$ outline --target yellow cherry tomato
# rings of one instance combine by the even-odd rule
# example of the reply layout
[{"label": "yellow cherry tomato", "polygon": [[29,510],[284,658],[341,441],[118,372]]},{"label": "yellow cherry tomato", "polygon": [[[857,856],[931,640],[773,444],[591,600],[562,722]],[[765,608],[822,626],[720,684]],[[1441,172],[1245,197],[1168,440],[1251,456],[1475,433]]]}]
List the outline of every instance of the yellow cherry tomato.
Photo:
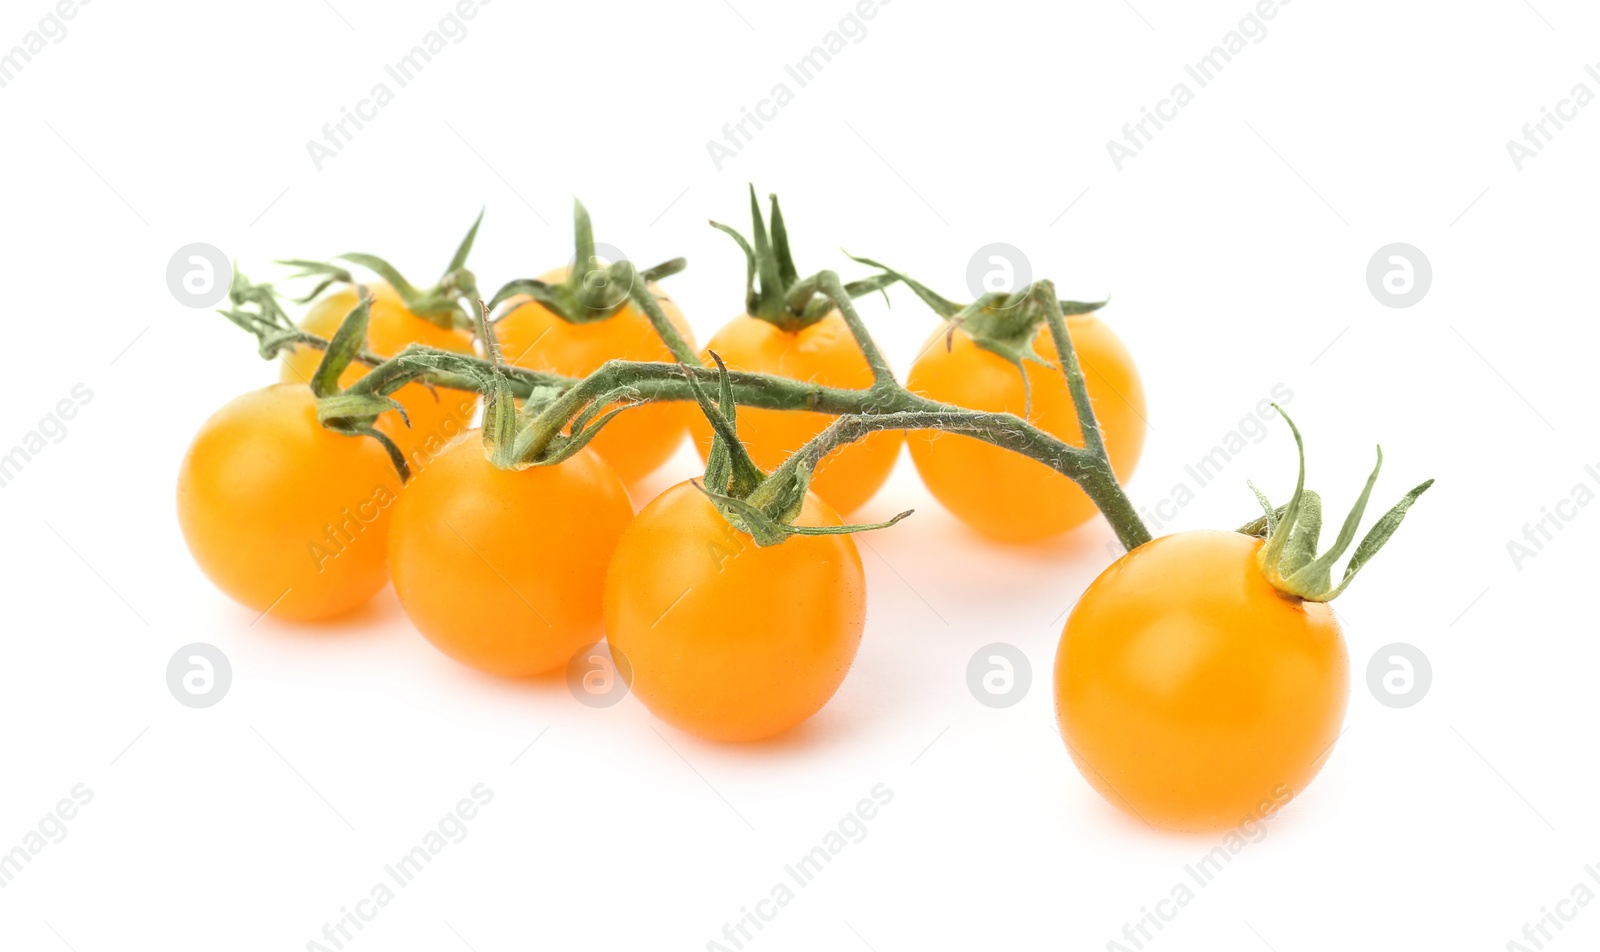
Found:
[{"label": "yellow cherry tomato", "polygon": [[[494,329],[505,361],[516,366],[574,377],[586,376],[610,359],[672,362],[676,360],[652,326],[647,315],[631,301],[610,317],[580,324],[567,321],[539,302],[526,300],[498,321]],[[690,419],[699,410],[688,402],[658,402],[630,408],[610,421],[589,444],[630,484],[660,467],[680,445]],[[662,309],[682,337],[693,347],[694,336],[679,308],[652,284]],[[565,281],[569,270],[564,267],[541,276],[541,280],[552,283]]]},{"label": "yellow cherry tomato", "polygon": [[225,405],[202,426],[182,462],[178,483],[178,518],[186,541],[200,569],[227,595],[253,610],[288,619],[318,619],[340,614],[365,602],[387,582],[385,536],[401,481],[385,449],[372,437],[343,435],[325,429],[317,421],[314,397],[306,385],[278,384],[242,395]]},{"label": "yellow cherry tomato", "polygon": [[[872,373],[841,315],[836,311],[797,332],[786,331],[769,322],[745,315],[732,320],[714,336],[705,349],[721,357],[729,369],[772,374],[839,388],[866,388],[873,382]],[[849,514],[867,501],[888,479],[904,439],[899,431],[881,431],[831,453],[817,467],[810,487],[838,513]],[[813,412],[739,407],[737,420],[739,436],[756,465],[770,472],[835,419],[833,415]],[[712,430],[703,415],[696,413],[689,423],[702,459],[709,454]]]},{"label": "yellow cherry tomato", "polygon": [[[913,460],[927,488],[950,512],[978,532],[1003,541],[1029,542],[1064,533],[1098,514],[1095,506],[1073,482],[1041,463],[968,436],[920,430],[907,435]],[[1031,414],[1021,374],[1013,364],[980,346],[959,327],[946,347],[943,327],[930,338],[907,378],[907,388],[928,398],[981,411],[1014,413],[1067,443],[1084,444],[1073,404],[1048,327],[1042,325],[1035,339],[1035,351],[1052,365],[1024,362],[1031,395]],[[1124,481],[1131,476],[1142,452],[1145,435],[1145,400],[1141,382],[1129,352],[1106,325],[1091,315],[1067,317],[1067,325],[1115,473]]]},{"label": "yellow cherry tomato", "polygon": [[[751,538],[733,527],[693,484],[682,483],[662,494],[641,512],[619,541],[606,580],[604,604],[607,639],[632,672],[631,691],[658,717],[691,734],[718,741],[752,741],[782,733],[812,716],[833,696],[854,661],[865,620],[865,578],[856,546],[848,535],[795,536],[778,545],[757,548]],[[808,493],[797,525],[840,525],[840,518],[816,496]]]},{"label": "yellow cherry tomato", "polygon": [[1161,537],[1126,554],[1089,585],[1065,624],[1055,664],[1055,709],[1068,750],[1085,779],[1108,800],[1156,827],[1211,831],[1265,818],[1302,792],[1317,773],[1341,730],[1348,696],[1348,658],[1341,630],[1329,605],[1283,594],[1266,581],[1256,561],[1260,539],[1232,532],[1196,531]]},{"label": "yellow cherry tomato", "polygon": [[488,461],[479,431],[472,431],[449,446],[408,484],[394,510],[389,539],[389,564],[397,595],[410,620],[433,645],[459,662],[489,673],[507,676],[533,675],[563,666],[577,650],[602,638],[601,597],[606,568],[615,544],[634,514],[625,486],[609,466],[588,448],[558,465],[499,470]]}]

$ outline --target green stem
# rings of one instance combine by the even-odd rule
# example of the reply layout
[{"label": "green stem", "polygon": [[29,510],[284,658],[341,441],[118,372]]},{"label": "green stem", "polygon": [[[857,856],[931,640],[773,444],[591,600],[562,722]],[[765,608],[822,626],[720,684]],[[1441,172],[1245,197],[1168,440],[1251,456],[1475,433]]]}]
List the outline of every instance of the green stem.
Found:
[{"label": "green stem", "polygon": [[[881,430],[932,430],[959,433],[1028,457],[1073,480],[1103,512],[1123,545],[1131,550],[1152,538],[1114,475],[1088,401],[1083,377],[1048,283],[1039,289],[1040,299],[1055,316],[1051,323],[1085,437],[1085,447],[1072,446],[1011,413],[987,413],[931,400],[899,386],[836,275],[826,271],[809,280],[837,306],[874,372],[874,385],[863,389],[836,388],[774,375],[727,371],[727,381],[737,405],[767,409],[821,412],[839,418],[796,452],[768,479],[792,478],[798,466],[812,468],[833,450]],[[542,454],[561,440],[574,441],[563,433],[574,421],[594,419],[593,410],[612,404],[695,400],[694,383],[708,389],[720,385],[719,371],[702,366],[647,290],[635,288],[634,297],[682,363],[610,360],[582,379],[503,365],[469,355],[412,344],[388,361],[364,352],[354,358],[374,368],[345,393],[386,396],[410,382],[480,393],[491,392],[497,373],[512,396],[529,403],[509,456],[526,464],[543,461]],[[275,346],[294,344],[326,350],[329,341],[303,331],[288,332],[268,321],[251,322],[233,314],[234,321],[257,335],[265,352],[269,337]]]},{"label": "green stem", "polygon": [[1061,367],[1074,403],[1085,446],[1090,452],[1103,459],[1107,458],[1102,431],[1095,417],[1083,374],[1051,281],[1042,279],[1033,285],[1035,295],[1042,305]]},{"label": "green stem", "polygon": [[[412,382],[468,392],[484,393],[493,371],[493,363],[470,355],[413,344],[387,360],[370,355],[359,355],[357,359],[374,368],[348,388],[347,392],[387,395]],[[551,390],[571,388],[576,382],[573,378],[503,364],[501,370],[515,398],[526,399],[539,389]],[[313,335],[305,335],[305,339],[296,342],[315,348],[324,348],[328,342]]]},{"label": "green stem", "polygon": [[668,318],[648,285],[647,279],[633,270],[629,262],[621,262],[614,266],[630,281],[630,293],[634,300],[649,318],[654,329],[664,342],[675,359],[690,366],[699,366],[701,362],[699,356],[685,340]]},{"label": "green stem", "polygon": [[853,305],[853,300],[834,271],[822,271],[814,279],[818,287],[833,303],[840,312],[858,347],[862,352],[873,374],[875,388],[898,388],[892,370]]}]

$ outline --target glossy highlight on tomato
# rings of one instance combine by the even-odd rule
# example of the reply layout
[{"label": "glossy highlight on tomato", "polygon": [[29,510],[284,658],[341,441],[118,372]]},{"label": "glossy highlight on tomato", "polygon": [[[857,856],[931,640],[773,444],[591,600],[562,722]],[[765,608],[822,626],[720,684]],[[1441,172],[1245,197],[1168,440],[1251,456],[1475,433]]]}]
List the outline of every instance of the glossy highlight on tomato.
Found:
[{"label": "glossy highlight on tomato", "polygon": [[[413,470],[421,470],[445,445],[471,427],[478,401],[477,394],[410,383],[391,395],[404,406],[409,424],[396,412],[386,412],[377,419],[376,428],[395,442],[401,449]],[[474,354],[474,337],[464,329],[442,327],[409,311],[400,297],[387,283],[376,282],[365,285],[374,297],[367,332],[367,349],[381,357],[391,357],[412,343],[464,354]],[[345,317],[360,303],[357,289],[348,286],[323,296],[309,310],[298,326],[313,334],[330,340]],[[309,383],[324,354],[315,348],[301,347],[285,351],[281,361],[280,378],[285,383]],[[352,362],[339,377],[340,388],[348,387],[371,369],[358,362]]]},{"label": "glossy highlight on tomato", "polygon": [[[865,622],[865,576],[854,541],[847,535],[795,536],[778,545],[757,547],[749,536],[734,528],[695,486],[687,482],[669,489],[644,509],[625,532],[613,556],[605,587],[605,627],[612,649],[622,655],[632,670],[632,691],[654,715],[688,733],[718,741],[753,741],[783,733],[811,717],[833,696],[854,661]],[[841,525],[836,512],[810,493],[796,525]]]},{"label": "glossy highlight on tomato", "polygon": [[[773,374],[839,388],[864,388],[873,384],[872,372],[841,315],[836,311],[795,332],[745,314],[722,327],[707,346],[706,363],[712,351],[721,357],[729,369]],[[883,430],[832,453],[817,466],[810,488],[837,512],[847,514],[858,508],[880,489],[891,473],[904,439],[900,431]],[[828,413],[741,407],[738,419],[739,436],[756,465],[769,472],[836,419]],[[713,431],[703,415],[696,414],[689,423],[702,459],[708,455]]]},{"label": "glossy highlight on tomato", "polygon": [[[608,318],[583,322],[568,321],[540,302],[525,300],[493,325],[506,362],[519,367],[577,377],[591,373],[610,359],[672,362],[677,360],[654,329],[648,316],[631,300]],[[652,403],[631,408],[611,420],[590,444],[629,484],[660,467],[680,445],[691,418],[698,413],[692,404],[680,401]],[[679,307],[656,286],[650,286],[665,314],[683,339],[693,347],[693,334]],[[570,270],[564,267],[540,276],[547,284],[565,282]]]},{"label": "glossy highlight on tomato", "polygon": [[365,602],[387,583],[386,533],[401,481],[386,451],[373,437],[343,435],[321,427],[310,388],[300,384],[278,384],[244,394],[225,405],[202,426],[181,463],[177,494],[179,523],[194,560],[214,584],[233,599],[254,610],[287,619],[306,620],[336,616]]},{"label": "glossy highlight on tomato", "polygon": [[1055,665],[1055,710],[1067,748],[1085,779],[1106,799],[1154,826],[1182,830],[1215,830],[1262,818],[1302,792],[1316,775],[1341,730],[1348,697],[1348,656],[1342,633],[1329,605],[1281,593],[1265,579],[1256,559],[1262,540],[1234,532],[1194,531],[1161,537],[1126,554],[1092,583],[1072,611],[1064,628]]},{"label": "glossy highlight on tomato", "polygon": [[[911,456],[926,486],[946,509],[981,534],[1006,542],[1032,542],[1059,535],[1091,519],[1099,510],[1071,480],[1039,462],[968,436],[935,431],[916,431],[907,435]],[[1026,361],[1027,389],[1016,365],[981,347],[962,329],[936,331],[911,369],[906,388],[930,399],[981,411],[1014,413],[1067,443],[1083,445],[1075,409],[1048,326],[1040,326],[1033,348],[1049,365]],[[1124,482],[1131,476],[1144,449],[1146,407],[1142,384],[1130,354],[1112,331],[1093,314],[1067,317],[1067,326],[1115,474]]]},{"label": "glossy highlight on tomato", "polygon": [[444,654],[476,669],[502,676],[534,675],[564,666],[574,652],[602,636],[601,600],[606,568],[614,548],[634,513],[624,484],[605,461],[587,448],[559,464],[504,471],[491,465],[478,431],[472,431],[449,446],[407,485],[393,513],[389,544],[389,567],[400,603],[417,629]]}]

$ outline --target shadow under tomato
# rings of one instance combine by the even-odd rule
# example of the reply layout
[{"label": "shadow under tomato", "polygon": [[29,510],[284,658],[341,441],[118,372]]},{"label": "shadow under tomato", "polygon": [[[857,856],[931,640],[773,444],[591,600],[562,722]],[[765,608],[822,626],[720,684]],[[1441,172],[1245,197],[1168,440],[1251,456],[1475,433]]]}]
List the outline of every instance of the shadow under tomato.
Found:
[{"label": "shadow under tomato", "polygon": [[1111,831],[1118,836],[1141,839],[1154,843],[1190,845],[1198,858],[1220,846],[1232,855],[1299,825],[1299,818],[1311,811],[1299,803],[1297,797],[1264,816],[1243,814],[1235,824],[1209,829],[1178,829],[1155,825],[1126,808],[1103,797],[1074,769],[1058,801],[1067,808],[1061,819],[1064,824],[1091,826]]},{"label": "shadow under tomato", "polygon": [[623,703],[634,703],[653,729],[692,760],[696,751],[715,757],[729,757],[752,763],[770,762],[775,763],[836,747],[865,726],[865,719],[829,706],[795,727],[772,737],[751,741],[725,741],[703,738],[682,730],[655,717],[634,699]]},{"label": "shadow under tomato", "polygon": [[242,618],[241,627],[269,633],[274,637],[318,639],[337,638],[344,640],[387,640],[393,637],[394,621],[404,617],[391,587],[387,585],[369,600],[339,615],[314,620],[290,620],[277,618],[270,611],[263,615],[241,608],[236,617]]},{"label": "shadow under tomato", "polygon": [[526,696],[530,694],[553,697],[556,693],[567,694],[565,666],[548,671],[523,675],[500,674],[483,671],[449,656],[436,648],[419,633],[410,628],[407,621],[408,630],[429,652],[433,666],[453,679],[469,683],[474,689],[515,696]]}]

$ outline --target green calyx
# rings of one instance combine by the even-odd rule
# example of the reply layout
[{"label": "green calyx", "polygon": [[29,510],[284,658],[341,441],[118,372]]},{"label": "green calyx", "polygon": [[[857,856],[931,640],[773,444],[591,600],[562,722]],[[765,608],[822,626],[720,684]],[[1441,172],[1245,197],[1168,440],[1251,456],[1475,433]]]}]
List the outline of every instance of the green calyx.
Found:
[{"label": "green calyx", "polygon": [[800,516],[812,475],[812,467],[787,465],[769,475],[756,466],[737,434],[737,412],[727,369],[719,355],[710,354],[718,367],[718,393],[715,402],[687,368],[685,373],[697,403],[714,430],[703,479],[695,484],[734,527],[750,535],[757,546],[777,545],[796,535],[836,535],[887,528],[911,514],[908,510],[883,523],[831,526],[798,526],[793,523]]},{"label": "green calyx", "polygon": [[1305,466],[1303,440],[1298,429],[1282,408],[1272,404],[1288,424],[1296,442],[1299,465],[1295,491],[1287,505],[1275,509],[1260,490],[1251,484],[1265,514],[1237,530],[1266,540],[1256,559],[1267,581],[1281,592],[1309,601],[1328,602],[1342,593],[1359,571],[1392,536],[1415,501],[1435,482],[1430,478],[1410,491],[1375,523],[1356,548],[1336,586],[1332,582],[1332,565],[1341,557],[1355,537],[1383,462],[1381,447],[1377,449],[1377,463],[1342,526],[1332,548],[1320,555],[1315,554],[1322,525],[1322,503],[1318,494],[1305,488]]},{"label": "green calyx", "polygon": [[[755,190],[752,184],[749,190],[754,242],[730,226],[714,221],[709,224],[731,237],[745,254],[747,262],[746,311],[749,316],[766,321],[790,333],[796,332],[821,320],[835,308],[814,277],[801,280],[791,254],[786,228],[777,196],[770,194],[770,230],[763,218]],[[843,285],[851,299],[885,288],[899,278],[886,274]]]},{"label": "green calyx", "polygon": [[344,371],[361,353],[371,312],[372,296],[366,287],[359,286],[359,304],[341,321],[309,383],[316,402],[319,423],[329,430],[351,436],[366,436],[377,440],[385,449],[403,481],[409,480],[410,472],[404,454],[390,438],[374,427],[378,416],[391,410],[397,410],[408,427],[410,423],[402,405],[385,393],[347,391],[340,388],[339,379]]},{"label": "green calyx", "polygon": [[[485,213],[481,212],[460,244],[439,281],[430,288],[419,289],[409,281],[388,261],[378,256],[361,253],[349,253],[337,256],[334,260],[348,262],[370,270],[390,285],[412,313],[441,327],[471,327],[472,319],[462,301],[474,301],[478,296],[475,275],[465,267]],[[348,269],[339,264],[303,259],[285,259],[276,263],[300,269],[292,278],[318,278],[319,282],[310,293],[296,303],[311,302],[334,284],[356,285],[356,280]]]},{"label": "green calyx", "polygon": [[269,284],[256,284],[243,275],[235,264],[228,294],[229,306],[217,310],[233,323],[257,338],[259,355],[265,360],[275,360],[282,349],[291,345],[299,330],[280,303],[276,290]]},{"label": "green calyx", "polygon": [[[945,344],[948,349],[958,328],[970,337],[976,345],[1002,358],[1015,367],[1028,388],[1025,361],[1052,367],[1034,348],[1038,330],[1046,321],[1042,297],[1031,284],[1011,293],[990,292],[973,302],[963,305],[950,301],[912,278],[873,259],[846,254],[855,261],[880,270],[886,276],[907,286],[945,321]],[[1109,301],[1092,302],[1058,301],[1059,309],[1063,317],[1094,313]]]},{"label": "green calyx", "polygon": [[603,320],[611,317],[628,305],[636,281],[648,284],[684,270],[687,265],[685,258],[675,258],[642,271],[635,270],[621,261],[608,261],[598,252],[589,215],[580,201],[574,200],[575,259],[564,282],[552,283],[537,279],[519,279],[509,282],[497,292],[487,305],[492,309],[514,297],[526,297],[537,301],[568,323],[579,324]]},{"label": "green calyx", "polygon": [[527,467],[518,465],[516,458],[516,438],[520,427],[518,407],[505,372],[499,342],[489,330],[488,308],[480,301],[478,305],[478,335],[483,344],[490,367],[484,387],[484,408],[481,427],[486,458],[496,468],[509,470]]}]

